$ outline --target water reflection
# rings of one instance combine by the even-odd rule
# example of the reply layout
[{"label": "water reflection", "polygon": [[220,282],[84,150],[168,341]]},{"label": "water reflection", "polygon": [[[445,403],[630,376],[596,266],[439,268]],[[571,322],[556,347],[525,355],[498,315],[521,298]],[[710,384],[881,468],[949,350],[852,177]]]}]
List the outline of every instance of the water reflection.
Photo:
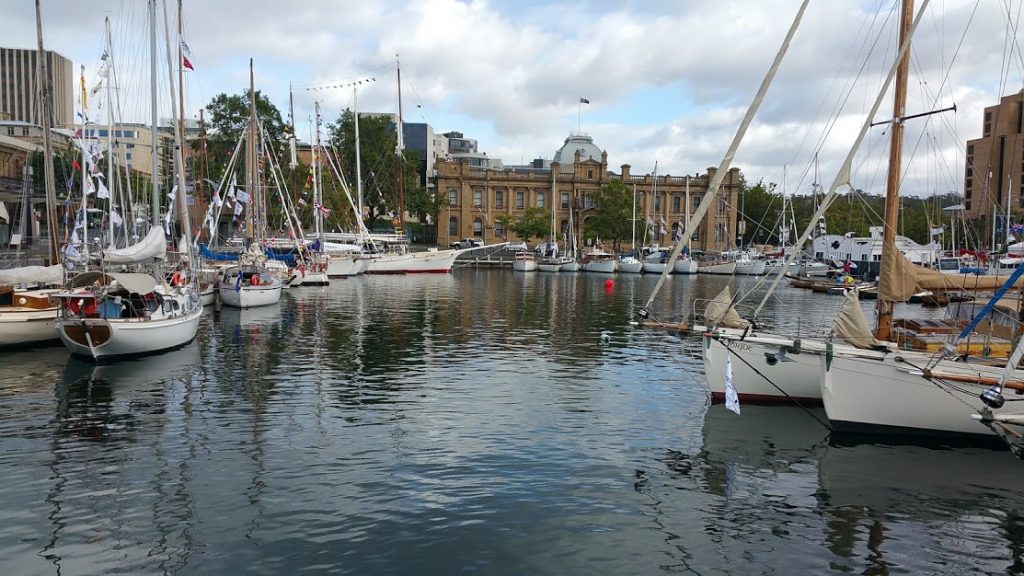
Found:
[{"label": "water reflection", "polygon": [[[303,570],[357,573],[454,573],[647,574],[665,570],[701,573],[946,572],[1019,572],[1023,525],[1011,484],[1019,463],[1003,451],[830,444],[826,429],[800,409],[744,407],[741,417],[707,403],[698,344],[676,334],[628,327],[631,312],[645,301],[657,278],[621,276],[606,288],[605,277],[582,274],[516,275],[507,271],[461,270],[446,276],[369,277],[287,292],[277,308],[206,311],[195,343],[183,349],[137,361],[99,366],[70,359],[59,349],[0,357],[0,518],[0,573],[279,573]],[[713,296],[727,281],[741,287],[742,279],[682,277],[669,280],[656,306],[682,319],[692,298]],[[782,292],[770,314],[781,322],[824,315],[834,300]]]}]

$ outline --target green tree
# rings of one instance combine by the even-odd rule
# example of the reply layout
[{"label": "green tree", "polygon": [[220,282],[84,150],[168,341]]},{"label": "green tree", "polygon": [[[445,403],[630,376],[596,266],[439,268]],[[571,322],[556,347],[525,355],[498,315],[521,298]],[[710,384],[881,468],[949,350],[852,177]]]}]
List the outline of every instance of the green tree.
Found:
[{"label": "green tree", "polygon": [[[372,222],[382,217],[389,219],[397,214],[399,206],[396,163],[400,159],[396,153],[397,139],[396,125],[390,116],[367,116],[361,115],[359,119],[359,143],[363,192],[363,205],[367,210],[367,219]],[[406,211],[413,214],[431,215],[435,220],[441,206],[435,198],[432,202],[425,194],[418,196],[418,155],[416,151],[405,150],[402,155],[401,174],[404,182]],[[342,112],[337,121],[328,126],[330,143],[340,152],[342,167],[346,178],[351,184],[356,182],[355,126],[353,113],[350,108]]]},{"label": "green tree", "polygon": [[[531,207],[526,209],[523,215],[507,226],[506,229],[514,233],[520,238],[528,242],[535,238],[543,237],[549,233],[550,228],[551,212],[545,208]],[[502,218],[503,215],[497,218]]]},{"label": "green tree", "polygon": [[618,251],[623,240],[632,238],[632,193],[621,180],[614,180],[604,184],[596,193],[594,197],[594,202],[597,209],[585,222],[584,233],[586,238],[599,238],[603,241],[612,243],[613,250]]},{"label": "green tree", "polygon": [[[250,115],[250,102],[248,90],[242,94],[230,95],[222,93],[216,96],[207,104],[206,109],[209,114],[209,129],[207,133],[207,167],[209,178],[216,180],[222,176],[230,159],[230,155],[243,131],[247,128]],[[256,104],[256,114],[267,133],[269,140],[275,148],[274,153],[281,159],[279,144],[284,142],[286,125],[278,108],[258,90],[255,92]]]},{"label": "green tree", "polygon": [[752,186],[747,181],[741,174],[738,190],[742,211],[738,217],[744,222],[740,230],[744,230],[741,241],[744,246],[752,244],[764,244],[777,242],[782,204],[781,195],[775,193],[776,183],[766,183],[762,179]]},{"label": "green tree", "polygon": [[502,238],[507,241],[508,239],[508,235],[515,223],[515,217],[510,214],[505,213],[495,216],[495,223],[500,223],[504,232]]}]

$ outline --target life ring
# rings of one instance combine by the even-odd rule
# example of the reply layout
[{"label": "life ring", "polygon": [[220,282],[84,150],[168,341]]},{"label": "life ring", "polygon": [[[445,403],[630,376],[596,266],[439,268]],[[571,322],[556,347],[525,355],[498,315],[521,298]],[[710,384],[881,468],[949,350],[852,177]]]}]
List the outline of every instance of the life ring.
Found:
[{"label": "life ring", "polygon": [[259,286],[261,282],[260,277],[258,274],[253,274],[250,279],[250,285],[253,286]]},{"label": "life ring", "polygon": [[184,280],[183,276],[180,271],[175,271],[171,277],[171,286],[180,286],[184,284]]}]

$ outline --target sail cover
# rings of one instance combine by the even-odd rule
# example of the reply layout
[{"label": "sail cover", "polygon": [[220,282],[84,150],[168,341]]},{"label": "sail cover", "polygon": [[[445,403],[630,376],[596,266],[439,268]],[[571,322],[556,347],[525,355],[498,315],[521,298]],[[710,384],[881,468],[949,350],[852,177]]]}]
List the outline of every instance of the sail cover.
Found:
[{"label": "sail cover", "polygon": [[81,273],[75,276],[68,282],[68,288],[74,288],[92,285],[97,282],[108,285],[115,281],[130,292],[141,294],[147,294],[154,291],[158,283],[154,277],[148,274],[138,273],[107,273],[95,271]]},{"label": "sail cover", "polygon": [[712,300],[708,304],[705,309],[705,319],[711,325],[719,326],[727,328],[742,329],[749,327],[749,322],[740,317],[732,303],[731,292],[727,284],[722,291]]},{"label": "sail cover", "polygon": [[846,294],[841,308],[833,325],[833,332],[855,347],[865,349],[872,349],[879,346],[880,342],[875,338],[869,327],[858,298],[856,290],[849,290]]},{"label": "sail cover", "polygon": [[878,297],[885,300],[905,302],[917,291],[917,278],[914,265],[898,250],[894,246],[890,249],[883,248],[881,267],[878,278]]},{"label": "sail cover", "polygon": [[63,283],[63,273],[61,264],[51,266],[27,266],[8,269],[0,270],[0,285],[26,285],[30,284],[53,285],[58,285]]},{"label": "sail cover", "polygon": [[137,264],[147,262],[155,259],[164,260],[166,255],[166,243],[163,229],[159,227],[151,227],[146,237],[136,244],[120,249],[108,249],[103,251],[103,259],[106,264]]}]

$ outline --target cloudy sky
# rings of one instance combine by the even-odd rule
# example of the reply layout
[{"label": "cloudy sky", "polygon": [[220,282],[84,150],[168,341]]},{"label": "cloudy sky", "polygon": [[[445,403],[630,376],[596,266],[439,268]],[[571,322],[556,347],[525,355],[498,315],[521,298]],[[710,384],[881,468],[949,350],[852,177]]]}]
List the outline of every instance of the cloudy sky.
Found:
[{"label": "cloudy sky", "polygon": [[[217,93],[242,93],[248,84],[248,58],[254,58],[256,85],[287,113],[289,84],[294,86],[300,135],[315,98],[322,101],[328,121],[353,104],[352,89],[309,90],[305,88],[376,78],[358,89],[358,110],[392,113],[396,108],[395,54],[401,57],[404,120],[430,123],[437,132],[456,130],[479,141],[480,150],[509,164],[551,157],[570,132],[583,131],[607,152],[613,172],[630,163],[634,173],[672,174],[693,174],[718,165],[800,5],[800,0],[586,0],[560,2],[457,0],[312,0],[286,3],[275,0],[184,0],[185,34],[197,70],[188,73],[186,104],[192,116]],[[766,179],[799,194],[809,191],[817,153],[821,181],[827,187],[845,157],[897,50],[898,0],[816,0],[811,3],[782,67],[734,162],[750,180]],[[1023,3],[1015,0],[933,0],[915,39],[907,114],[957,105],[957,110],[909,122],[906,142],[904,194],[921,195],[962,189],[964,141],[980,136],[983,108],[1022,88],[1022,59],[1017,36]],[[148,33],[144,0],[42,0],[45,44],[86,68],[86,79],[93,85],[103,45],[103,18],[111,17],[123,108],[128,120],[146,120]],[[854,165],[853,186],[882,194],[888,136],[884,125],[871,130]],[[0,29],[3,46],[35,47],[32,2],[6,3]],[[891,103],[887,99],[877,119],[891,118]]]}]

